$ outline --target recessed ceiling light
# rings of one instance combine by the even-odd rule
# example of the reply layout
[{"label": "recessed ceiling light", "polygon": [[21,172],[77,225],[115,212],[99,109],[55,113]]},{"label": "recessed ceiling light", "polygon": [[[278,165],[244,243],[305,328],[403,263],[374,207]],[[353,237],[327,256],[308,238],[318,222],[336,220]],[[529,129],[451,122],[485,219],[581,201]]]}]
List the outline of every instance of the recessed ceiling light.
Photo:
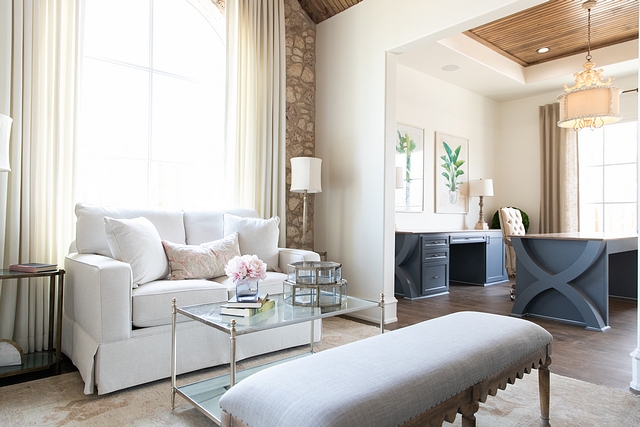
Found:
[{"label": "recessed ceiling light", "polygon": [[447,65],[442,67],[442,70],[447,71],[455,71],[459,69],[460,68],[458,65],[452,64],[451,65]]},{"label": "recessed ceiling light", "polygon": [[542,47],[537,50],[538,53],[543,54],[541,53],[546,53],[550,51],[550,48],[548,47]]}]

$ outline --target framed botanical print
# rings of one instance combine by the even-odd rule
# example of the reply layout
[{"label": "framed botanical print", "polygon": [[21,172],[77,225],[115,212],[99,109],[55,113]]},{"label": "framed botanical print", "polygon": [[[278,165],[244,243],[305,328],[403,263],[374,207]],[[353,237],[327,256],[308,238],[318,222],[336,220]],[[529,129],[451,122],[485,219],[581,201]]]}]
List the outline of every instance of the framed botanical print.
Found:
[{"label": "framed botanical print", "polygon": [[440,132],[436,132],[435,151],[435,203],[436,213],[468,213],[468,167],[469,163],[468,154],[468,139],[447,134]]},{"label": "framed botanical print", "polygon": [[396,171],[395,210],[401,212],[422,212],[424,209],[424,129],[406,124],[398,123],[396,135],[396,157],[395,161]]}]

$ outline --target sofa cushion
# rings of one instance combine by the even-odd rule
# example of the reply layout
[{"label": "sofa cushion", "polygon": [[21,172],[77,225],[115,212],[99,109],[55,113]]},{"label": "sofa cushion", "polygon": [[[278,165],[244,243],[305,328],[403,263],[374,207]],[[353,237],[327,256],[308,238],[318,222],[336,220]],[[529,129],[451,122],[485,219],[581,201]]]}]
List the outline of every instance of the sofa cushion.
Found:
[{"label": "sofa cushion", "polygon": [[115,259],[130,264],[132,272],[132,282],[134,287],[148,282],[167,277],[169,273],[169,265],[158,233],[152,222],[143,217],[132,219],[117,219],[106,217],[104,219],[106,239],[111,252],[111,256]]},{"label": "sofa cushion", "polygon": [[191,279],[204,279],[213,278],[225,275],[225,267],[229,260],[240,254],[238,243],[238,234],[234,233],[231,235],[222,239],[198,245],[185,245],[177,244],[163,240],[162,244],[168,259],[171,272],[170,277],[171,280]]},{"label": "sofa cushion", "polygon": [[226,213],[224,216],[224,229],[225,237],[237,231],[239,238],[240,251],[242,255],[257,255],[259,259],[267,264],[267,269],[271,271],[280,271],[278,264],[278,259],[279,251],[278,247],[279,233],[279,217],[273,217],[267,220],[258,218],[244,218],[232,214]]},{"label": "sofa cushion", "polygon": [[[75,208],[75,213],[77,217],[76,230],[76,245],[78,253],[91,253],[111,257],[111,252],[107,242],[104,230],[104,216],[120,219],[131,219],[143,216],[152,222],[162,239],[177,243],[185,243],[185,231],[182,211],[177,209],[145,208],[137,208],[115,207],[78,203]],[[216,239],[204,240],[211,241]]]},{"label": "sofa cushion", "polygon": [[[132,290],[132,319],[134,327],[147,327],[171,324],[171,308],[172,298],[176,298],[178,306],[184,306],[227,301],[228,297],[227,289],[219,283],[209,280],[201,280],[195,279],[178,281],[160,280],[147,283]],[[179,321],[189,320],[182,316],[178,316]]]},{"label": "sofa cushion", "polygon": [[[259,218],[257,211],[253,209],[243,208],[234,208],[222,210],[184,210],[184,227],[186,235],[186,244],[192,245],[196,245],[224,238],[225,237],[223,215],[228,213],[242,217]],[[171,241],[171,239],[164,239]]]}]

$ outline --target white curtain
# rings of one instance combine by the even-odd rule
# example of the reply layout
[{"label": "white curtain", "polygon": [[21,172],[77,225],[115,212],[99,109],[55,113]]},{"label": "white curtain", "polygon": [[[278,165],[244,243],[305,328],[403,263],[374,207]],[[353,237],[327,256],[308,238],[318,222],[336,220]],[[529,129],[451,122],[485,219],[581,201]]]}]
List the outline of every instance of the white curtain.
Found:
[{"label": "white curtain", "polygon": [[[68,246],[73,237],[72,175],[76,85],[78,22],[77,0],[0,0],[0,12],[9,14],[8,26],[0,29],[0,54],[11,59],[2,61],[2,85],[0,89],[0,111],[13,118],[10,147],[10,165],[12,170],[0,182],[0,236],[4,235],[3,244],[0,248],[0,260],[4,268],[13,263],[24,262],[56,263],[61,267]],[[0,282],[0,338],[9,338],[18,343],[25,352],[48,350],[49,280],[38,279],[18,284],[15,280]]]},{"label": "white curtain", "polygon": [[230,145],[235,145],[235,152],[231,151],[230,161],[235,163],[235,203],[239,206],[255,208],[264,219],[276,215],[280,217],[280,244],[284,245],[286,228],[285,219],[285,83],[285,33],[283,0],[229,0],[226,4],[227,54],[227,139]]},{"label": "white curtain", "polygon": [[539,232],[544,233],[573,232],[578,231],[579,225],[577,137],[575,130],[561,128],[556,125],[559,119],[559,103],[539,106],[541,159],[541,196]]}]

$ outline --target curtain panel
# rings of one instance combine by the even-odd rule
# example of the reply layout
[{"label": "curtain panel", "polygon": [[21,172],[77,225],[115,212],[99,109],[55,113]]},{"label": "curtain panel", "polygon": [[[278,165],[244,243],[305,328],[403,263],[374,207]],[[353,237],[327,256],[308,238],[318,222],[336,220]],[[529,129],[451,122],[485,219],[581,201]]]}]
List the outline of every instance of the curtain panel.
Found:
[{"label": "curtain panel", "polygon": [[559,103],[539,106],[540,141],[541,153],[541,193],[539,233],[553,233],[578,231],[579,225],[578,171],[577,142],[577,133],[571,129],[564,129],[557,126],[559,118]]},{"label": "curtain panel", "polygon": [[[3,244],[0,248],[0,260],[5,268],[12,263],[41,262],[62,264],[68,247],[73,237],[73,217],[72,184],[78,32],[78,0],[0,0],[0,9],[4,15],[3,27],[0,31],[0,53],[8,66],[1,74],[0,108],[13,119],[10,147],[10,165],[12,169],[0,183],[3,187],[0,193],[0,236],[4,235]],[[47,350],[48,332],[49,282],[42,279],[32,279],[19,284],[14,280],[0,282],[0,338],[9,338],[18,343],[25,352]]]},{"label": "curtain panel", "polygon": [[227,142],[236,148],[230,151],[228,161],[233,162],[235,171],[235,202],[237,206],[255,208],[262,218],[280,216],[280,244],[284,247],[286,230],[285,199],[286,124],[285,119],[286,98],[284,0],[230,0],[226,3],[227,55]]}]

